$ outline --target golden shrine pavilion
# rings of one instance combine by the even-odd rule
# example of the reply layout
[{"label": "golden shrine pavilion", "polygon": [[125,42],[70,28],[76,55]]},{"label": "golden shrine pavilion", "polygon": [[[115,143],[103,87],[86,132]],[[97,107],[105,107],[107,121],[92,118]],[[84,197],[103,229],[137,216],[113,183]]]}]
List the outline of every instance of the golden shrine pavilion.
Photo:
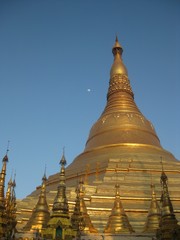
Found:
[{"label": "golden shrine pavilion", "polygon": [[[128,72],[123,62],[122,57],[123,50],[117,38],[112,49],[114,61],[111,67],[109,86],[107,94],[107,103],[102,113],[91,129],[83,152],[75,158],[73,162],[66,168],[66,176],[65,178],[64,164],[61,160],[61,171],[59,180],[59,173],[53,175],[48,178],[46,182],[46,197],[49,209],[51,210],[51,219],[46,222],[48,229],[61,227],[61,231],[66,228],[75,230],[78,234],[78,238],[85,239],[120,239],[139,239],[180,239],[180,229],[178,223],[180,219],[180,162],[169,152],[163,148],[152,124],[141,112],[137,106],[134,99],[134,94],[128,76]],[[33,221],[32,217],[37,206],[38,199],[42,195],[43,183],[41,187],[37,187],[35,191],[25,198],[17,203],[17,222],[16,229],[20,232],[25,230],[29,223],[29,221]],[[34,228],[43,234],[42,224],[38,225],[48,215],[41,215],[41,217],[34,217]],[[55,210],[55,199],[59,199],[57,206],[64,206]],[[52,239],[64,239],[61,234],[60,238],[53,235]],[[58,223],[58,217],[65,219]],[[68,211],[66,201],[66,197],[68,202]],[[66,223],[63,229],[63,221]],[[74,234],[69,232],[69,236]]]}]

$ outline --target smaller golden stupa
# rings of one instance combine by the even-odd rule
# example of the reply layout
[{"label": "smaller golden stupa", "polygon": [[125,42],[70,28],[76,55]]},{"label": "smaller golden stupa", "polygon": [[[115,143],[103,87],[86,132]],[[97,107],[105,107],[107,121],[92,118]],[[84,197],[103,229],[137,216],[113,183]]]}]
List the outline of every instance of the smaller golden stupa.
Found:
[{"label": "smaller golden stupa", "polygon": [[153,183],[151,184],[152,196],[150,206],[148,214],[145,225],[144,230],[145,233],[151,233],[156,232],[157,228],[158,230],[160,220],[161,212],[156,196],[155,190],[155,186]]},{"label": "smaller golden stupa", "polygon": [[104,233],[118,234],[123,233],[130,233],[135,232],[130,224],[127,216],[122,205],[122,203],[120,197],[119,188],[119,184],[117,184],[115,185],[116,191],[115,200],[114,202],[114,206],[112,210],[110,217],[109,215],[109,220],[106,227],[104,231]]},{"label": "smaller golden stupa", "polygon": [[161,183],[162,187],[161,204],[161,218],[159,226],[159,228],[157,231],[157,239],[160,240],[179,240],[180,238],[180,225],[178,225],[178,222],[174,213],[174,211],[172,203],[169,195],[168,184],[168,178],[163,169],[163,164],[162,166]]},{"label": "smaller golden stupa", "polygon": [[43,229],[45,229],[47,226],[47,221],[49,220],[50,216],[48,205],[46,199],[46,183],[47,179],[45,173],[42,179],[42,180],[42,182],[41,191],[39,197],[39,199],[34,210],[33,211],[31,216],[29,220],[23,229],[25,232],[29,231],[41,233]]},{"label": "smaller golden stupa", "polygon": [[63,151],[62,159],[61,157],[60,163],[61,167],[60,172],[60,179],[59,184],[57,189],[57,193],[53,203],[52,212],[50,218],[50,219],[47,224],[47,227],[43,232],[42,236],[48,239],[60,239],[62,240],[67,239],[65,240],[71,239],[76,235],[75,231],[72,228],[69,213],[68,201],[66,195],[66,184],[65,179],[66,181],[65,174],[65,170],[66,160]]},{"label": "smaller golden stupa", "polygon": [[71,217],[71,220],[73,228],[77,231],[77,234],[87,235],[91,233],[98,233],[97,229],[95,229],[92,223],[85,204],[84,199],[83,182],[84,181],[80,180],[78,185],[76,189],[76,195],[77,193],[75,204],[74,211]]},{"label": "smaller golden stupa", "polygon": [[16,236],[16,239],[32,239],[40,237],[42,235],[42,231],[47,228],[47,223],[50,217],[49,209],[46,198],[46,182],[47,180],[45,172],[44,175],[42,179],[41,192],[40,190],[39,198],[35,207],[33,210],[31,215],[28,221],[22,230],[23,231],[18,231],[15,236]]}]

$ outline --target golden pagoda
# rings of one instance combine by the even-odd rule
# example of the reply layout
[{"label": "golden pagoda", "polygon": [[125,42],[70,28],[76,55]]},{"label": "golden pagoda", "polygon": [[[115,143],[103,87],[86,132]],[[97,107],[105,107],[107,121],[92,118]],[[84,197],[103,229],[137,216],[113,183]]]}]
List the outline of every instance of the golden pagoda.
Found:
[{"label": "golden pagoda", "polygon": [[60,172],[60,178],[59,185],[58,185],[56,197],[55,197],[50,218],[50,219],[47,224],[47,228],[43,231],[43,236],[47,239],[58,239],[62,240],[67,239],[65,240],[71,239],[76,235],[75,231],[73,231],[71,224],[69,213],[68,201],[66,195],[65,170],[66,160],[63,151],[62,159],[61,157],[60,163],[61,167]]},{"label": "golden pagoda", "polygon": [[115,184],[116,192],[114,204],[111,215],[109,216],[109,220],[106,227],[104,231],[104,233],[110,233],[114,234],[125,233],[130,233],[134,232],[131,225],[130,224],[127,216],[122,205],[120,197],[119,188],[119,184]]},{"label": "golden pagoda", "polygon": [[[121,200],[126,213],[133,229],[138,234],[142,233],[147,219],[150,204],[152,200],[149,184],[152,176],[156,189],[157,201],[159,201],[161,194],[161,186],[159,182],[161,171],[160,158],[164,158],[164,168],[169,178],[169,187],[171,195],[171,199],[177,220],[180,220],[180,162],[169,152],[163,148],[152,124],[141,112],[135,103],[133,90],[132,90],[128,76],[128,72],[123,62],[122,57],[123,50],[117,38],[112,49],[114,60],[110,72],[110,77],[109,86],[107,94],[107,102],[103,112],[94,124],[91,129],[83,152],[75,158],[73,162],[66,168],[66,177],[67,195],[70,213],[73,213],[74,203],[74,193],[76,186],[77,178],[87,176],[88,174],[88,181],[86,181],[84,199],[86,204],[87,212],[91,218],[92,223],[99,233],[103,233],[108,221],[109,216],[112,210],[112,205],[114,201],[114,185],[124,179],[121,185]],[[28,203],[32,205],[39,193],[39,187],[32,194],[18,203],[19,215],[18,229],[22,229],[24,223],[23,219],[29,217],[29,213],[26,211]],[[48,201],[51,205],[56,194],[57,185],[59,180],[59,174],[54,174],[47,179],[47,193]],[[116,178],[116,169],[119,175]],[[98,173],[97,170],[97,163],[98,165]],[[118,167],[121,163],[121,168]]]},{"label": "golden pagoda", "polygon": [[180,238],[180,225],[178,225],[178,222],[174,213],[174,211],[172,203],[169,195],[168,184],[168,178],[163,169],[161,176],[162,193],[161,200],[161,218],[158,231],[157,232],[157,239],[164,240],[179,240]]},{"label": "golden pagoda", "polygon": [[22,230],[17,233],[16,234],[16,239],[31,239],[35,237],[40,237],[42,232],[47,226],[47,222],[49,221],[50,215],[49,209],[46,198],[46,182],[47,180],[45,172],[44,175],[42,179],[41,192],[40,190],[39,198],[35,207],[33,210],[31,215],[28,221]]},{"label": "golden pagoda", "polygon": [[149,233],[147,232],[153,233],[153,232],[155,233],[159,227],[161,212],[156,196],[155,190],[155,186],[152,182],[151,186],[152,192],[152,197],[149,210],[147,218],[144,229],[144,232]]},{"label": "golden pagoda", "polygon": [[84,195],[83,184],[84,184],[82,180],[80,180],[78,185],[76,189],[76,194],[77,194],[76,198],[75,205],[73,213],[71,217],[72,226],[75,231],[76,231],[78,236],[82,234],[82,235],[86,235],[92,233],[98,233],[97,229],[95,229],[92,223],[89,215],[87,212],[87,210],[84,199]]}]

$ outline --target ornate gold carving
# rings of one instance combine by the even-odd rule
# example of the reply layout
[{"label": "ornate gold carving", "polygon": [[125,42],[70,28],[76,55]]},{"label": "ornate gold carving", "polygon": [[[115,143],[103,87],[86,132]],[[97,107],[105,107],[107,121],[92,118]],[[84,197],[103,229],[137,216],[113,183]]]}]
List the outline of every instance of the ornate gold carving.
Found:
[{"label": "ornate gold carving", "polygon": [[108,97],[115,92],[119,91],[123,91],[127,92],[132,95],[133,98],[134,96],[134,95],[131,88],[129,80],[127,76],[122,74],[118,74],[113,76],[112,76],[110,80],[108,93]]}]

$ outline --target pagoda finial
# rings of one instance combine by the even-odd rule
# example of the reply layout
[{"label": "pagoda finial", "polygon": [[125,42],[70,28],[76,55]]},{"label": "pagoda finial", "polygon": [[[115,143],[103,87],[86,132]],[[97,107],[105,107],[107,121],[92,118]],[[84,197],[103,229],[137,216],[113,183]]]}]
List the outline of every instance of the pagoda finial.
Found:
[{"label": "pagoda finial", "polygon": [[7,149],[6,154],[8,154],[9,150],[10,141],[8,139]]},{"label": "pagoda finial", "polygon": [[14,174],[13,186],[16,187],[16,170]]},{"label": "pagoda finial", "polygon": [[8,157],[9,147],[10,141],[8,140],[7,148],[5,156],[4,156],[2,161],[4,162],[8,162]]},{"label": "pagoda finial", "polygon": [[60,163],[61,166],[65,166],[67,162],[66,163],[65,154],[65,147],[63,147],[63,153],[61,158]]},{"label": "pagoda finial", "polygon": [[128,77],[128,72],[123,62],[122,57],[123,49],[121,45],[120,45],[118,41],[118,37],[116,36],[115,44],[114,45],[112,49],[112,52],[114,56],[114,61],[111,68],[110,73],[110,83],[107,97],[108,99],[110,95],[114,93],[123,92],[125,92],[129,93],[133,98],[134,96],[134,95],[132,91]]},{"label": "pagoda finial", "polygon": [[45,165],[44,174],[42,180],[43,181],[45,182],[47,180],[46,173],[46,163]]},{"label": "pagoda finial", "polygon": [[123,49],[121,45],[119,43],[117,35],[116,36],[115,43],[112,49],[112,52],[114,56],[119,53],[121,55],[122,55]]}]

